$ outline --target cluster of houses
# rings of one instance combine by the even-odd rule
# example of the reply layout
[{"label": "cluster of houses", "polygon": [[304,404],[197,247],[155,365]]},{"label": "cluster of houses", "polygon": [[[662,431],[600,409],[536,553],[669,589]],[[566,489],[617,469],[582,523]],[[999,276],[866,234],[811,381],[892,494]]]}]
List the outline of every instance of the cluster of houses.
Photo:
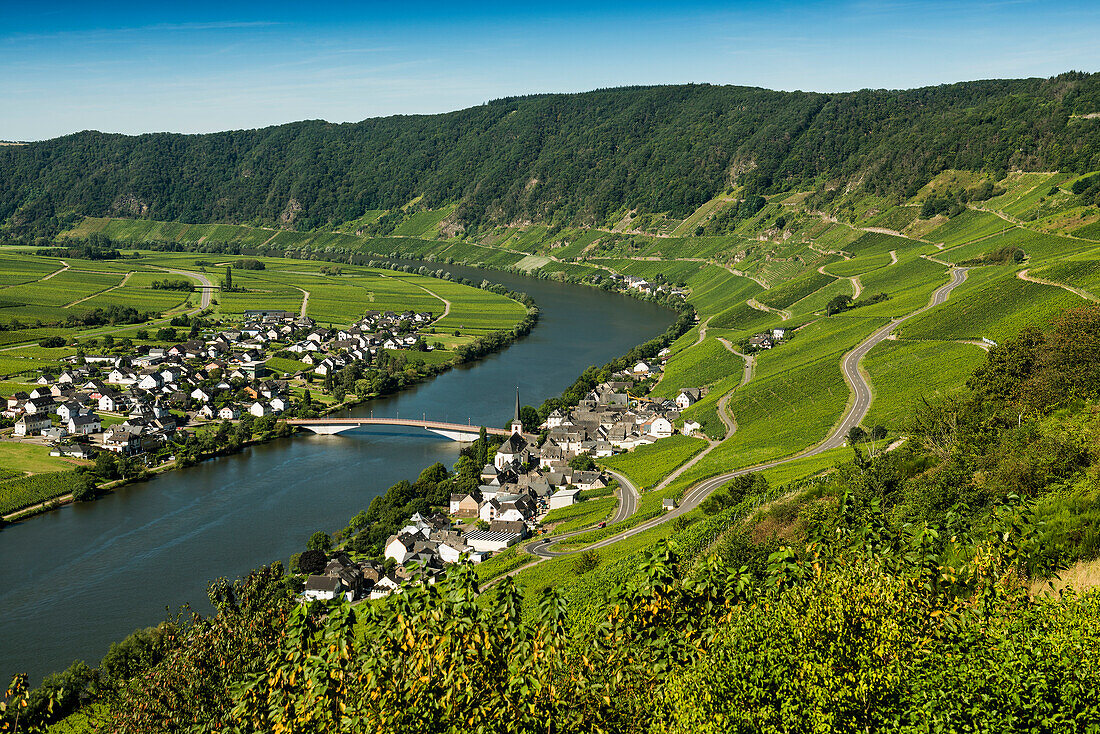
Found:
[{"label": "cluster of houses", "polygon": [[406,311],[401,313],[370,310],[354,325],[338,329],[313,328],[304,337],[285,348],[295,354],[296,359],[312,366],[314,374],[323,375],[338,371],[354,361],[370,361],[381,350],[396,350],[411,349],[422,343],[424,351],[429,351],[433,348],[425,342],[417,329],[433,322],[433,312],[418,312]]},{"label": "cluster of houses", "polygon": [[756,334],[752,336],[748,339],[748,346],[751,350],[756,351],[773,348],[777,344],[784,339],[786,329],[773,329],[773,330]]},{"label": "cluster of houses", "polygon": [[663,283],[659,284],[648,281],[645,279],[637,276],[612,274],[611,279],[620,280],[628,290],[635,290],[650,295],[664,293],[680,296],[685,298],[689,295],[689,291]]},{"label": "cluster of houses", "polygon": [[404,574],[404,569],[399,568],[395,573],[387,573],[383,564],[373,560],[353,561],[344,553],[338,552],[329,559],[325,568],[321,574],[311,575],[307,578],[302,595],[303,600],[332,600],[342,596],[349,601],[355,601],[361,599],[379,599],[399,590],[403,581],[411,577]]},{"label": "cluster of houses", "polygon": [[630,398],[625,390],[633,384],[632,374],[623,373],[597,386],[573,410],[552,412],[540,428],[546,435],[540,445],[538,434],[525,433],[519,415],[519,398],[509,434],[480,474],[480,485],[474,493],[451,495],[447,514],[414,515],[404,527],[385,541],[384,556],[395,564],[393,575],[383,574],[375,561],[356,564],[337,556],[323,574],[308,577],[303,597],[307,599],[331,599],[341,595],[351,600],[366,598],[378,599],[399,590],[401,583],[410,579],[433,584],[449,565],[464,560],[477,563],[529,537],[547,511],[575,504],[581,491],[607,487],[603,472],[579,470],[569,465],[572,459],[584,455],[599,457],[651,443],[671,435],[678,413],[703,397],[701,389],[684,389],[672,401],[647,401]]}]

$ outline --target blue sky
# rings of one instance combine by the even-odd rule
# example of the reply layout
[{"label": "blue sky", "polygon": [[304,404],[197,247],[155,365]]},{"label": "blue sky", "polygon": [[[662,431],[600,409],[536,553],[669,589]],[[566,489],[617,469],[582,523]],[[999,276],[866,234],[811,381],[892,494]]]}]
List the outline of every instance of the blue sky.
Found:
[{"label": "blue sky", "polygon": [[697,82],[825,91],[867,88],[901,88],[972,79],[1052,75],[1070,69],[1100,72],[1100,2],[1072,0],[1057,3],[1020,0],[977,2],[921,1],[662,3],[447,3],[159,2],[68,3],[3,0],[0,11],[0,140],[37,140],[87,129],[132,133],[155,131],[201,132],[266,126],[301,119],[354,121],[373,116],[443,112],[504,96],[638,84]]}]

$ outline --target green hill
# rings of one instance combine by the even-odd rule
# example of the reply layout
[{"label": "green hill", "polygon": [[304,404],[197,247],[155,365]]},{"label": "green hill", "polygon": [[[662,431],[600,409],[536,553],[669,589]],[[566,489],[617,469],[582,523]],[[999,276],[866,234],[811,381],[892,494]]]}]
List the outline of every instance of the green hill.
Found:
[{"label": "green hill", "polygon": [[[518,221],[605,224],[620,220],[627,209],[666,214],[675,221],[656,220],[653,226],[666,232],[718,194],[737,188],[755,195],[852,181],[868,193],[892,198],[912,196],[936,174],[948,168],[1003,172],[1015,169],[1083,173],[1100,167],[1100,122],[1082,116],[1100,110],[1100,76],[1069,72],[1050,79],[988,80],[909,90],[870,90],[833,94],[779,92],[747,87],[692,85],[608,89],[579,94],[507,98],[448,114],[378,118],[351,124],[306,121],[262,129],[199,135],[150,134],[131,137],[87,131],[44,142],[0,148],[0,218],[16,234],[34,230],[34,224],[68,212],[98,216],[113,214],[183,222],[261,223],[303,229],[356,220],[381,232],[394,230],[419,209],[456,205],[451,224],[464,229]],[[754,213],[759,201],[751,196],[713,215],[744,218]],[[406,226],[407,233],[422,233],[438,223],[426,220]]]}]

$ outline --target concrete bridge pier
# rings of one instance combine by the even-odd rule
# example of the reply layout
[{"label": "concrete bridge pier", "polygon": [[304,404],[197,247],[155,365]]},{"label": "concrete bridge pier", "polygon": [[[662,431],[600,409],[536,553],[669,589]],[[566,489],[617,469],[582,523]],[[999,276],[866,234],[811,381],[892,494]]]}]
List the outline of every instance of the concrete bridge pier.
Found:
[{"label": "concrete bridge pier", "polygon": [[335,435],[348,430],[359,427],[354,424],[303,424],[300,426],[318,435]]},{"label": "concrete bridge pier", "polygon": [[480,436],[479,432],[470,432],[449,430],[426,428],[430,432],[436,434],[457,442],[471,443],[477,440]]}]

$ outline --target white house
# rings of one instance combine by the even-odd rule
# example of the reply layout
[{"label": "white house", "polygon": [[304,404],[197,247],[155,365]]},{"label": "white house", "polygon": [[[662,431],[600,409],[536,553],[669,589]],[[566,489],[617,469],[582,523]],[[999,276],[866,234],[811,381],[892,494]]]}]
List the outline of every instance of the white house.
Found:
[{"label": "white house", "polygon": [[701,395],[701,391],[696,388],[683,388],[675,399],[675,403],[680,410],[684,410],[692,405],[700,399]]},{"label": "white house", "polygon": [[264,417],[272,414],[271,405],[257,401],[252,404],[249,408],[249,413],[256,417]]},{"label": "white house", "polygon": [[499,552],[518,542],[522,537],[516,533],[506,533],[478,530],[466,535],[465,540],[474,550],[485,552]]},{"label": "white house", "polygon": [[673,427],[670,421],[662,416],[656,416],[641,425],[645,433],[656,438],[666,438],[671,436],[673,432]]},{"label": "white house", "polygon": [[112,394],[103,394],[98,401],[98,409],[102,411],[111,412],[119,412],[123,408],[124,403],[118,395]]},{"label": "white house", "polygon": [[49,428],[52,424],[51,420],[47,414],[25,414],[15,423],[14,430],[14,436],[27,436],[39,434],[43,429]]},{"label": "white house", "polygon": [[201,388],[197,388],[190,393],[190,397],[204,403],[211,401],[213,397],[211,393]]},{"label": "white house", "polygon": [[270,404],[271,407],[274,412],[279,413],[285,411],[288,406],[288,403],[283,397],[276,396],[271,399]]},{"label": "white house", "polygon": [[694,435],[701,427],[701,424],[692,420],[685,420],[683,427],[683,435],[688,436]]},{"label": "white house", "polygon": [[163,383],[159,373],[152,373],[142,376],[141,378],[137,383],[137,387],[146,391],[150,391],[158,389]]},{"label": "white house", "polygon": [[81,405],[78,403],[70,401],[58,406],[56,411],[59,417],[63,421],[67,421],[72,417],[81,413],[82,412]]},{"label": "white house", "polygon": [[325,576],[311,575],[306,582],[302,597],[313,600],[320,600],[325,601],[334,599],[342,593],[343,589],[343,584],[339,578],[332,576]]},{"label": "white house", "polygon": [[596,489],[605,487],[606,485],[599,472],[575,472],[572,479],[572,484],[579,490]]},{"label": "white house", "polygon": [[387,574],[383,576],[375,584],[370,594],[370,599],[375,600],[383,598],[393,593],[401,593],[401,587],[400,582],[392,576]]},{"label": "white house", "polygon": [[552,510],[570,506],[576,502],[576,495],[581,490],[573,489],[566,489],[562,488],[549,497],[549,509]]},{"label": "white house", "polygon": [[407,557],[412,554],[415,541],[413,537],[402,535],[397,535],[390,538],[387,543],[384,550],[384,554],[386,558],[392,558],[399,564],[403,563]]},{"label": "white house", "polygon": [[464,554],[468,553],[472,549],[453,541],[441,543],[438,548],[438,553],[441,560],[445,563],[451,564],[456,563],[460,560]]},{"label": "white house", "polygon": [[500,504],[495,498],[484,502],[479,509],[479,519],[480,519],[486,522],[491,522],[496,519],[500,511]]},{"label": "white house", "polygon": [[102,431],[101,422],[98,416],[91,414],[89,415],[75,415],[70,418],[67,425],[67,429],[70,434],[77,435],[86,435]]},{"label": "white house", "polygon": [[236,407],[230,406],[222,407],[218,413],[218,418],[225,420],[237,420],[240,416],[240,412]]}]

